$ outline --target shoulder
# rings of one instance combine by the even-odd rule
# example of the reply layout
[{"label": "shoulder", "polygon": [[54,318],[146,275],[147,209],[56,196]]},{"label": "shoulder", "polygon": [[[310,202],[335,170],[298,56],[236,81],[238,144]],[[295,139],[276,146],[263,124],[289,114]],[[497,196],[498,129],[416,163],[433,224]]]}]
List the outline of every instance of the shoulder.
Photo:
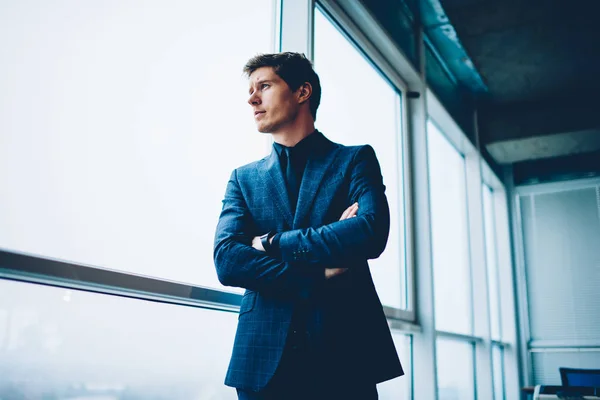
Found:
[{"label": "shoulder", "polygon": [[335,148],[340,152],[345,154],[354,155],[362,151],[365,152],[374,152],[373,147],[367,143],[355,145],[346,145],[342,143],[335,142],[323,135],[328,143]]},{"label": "shoulder", "polygon": [[262,164],[267,161],[268,157],[269,156],[265,156],[265,157],[259,160],[251,162],[241,166],[237,167],[236,170],[239,173],[246,173],[255,170],[257,166],[261,165]]},{"label": "shoulder", "polygon": [[343,157],[348,157],[352,158],[358,153],[365,148],[369,148],[372,152],[372,148],[369,144],[357,145],[347,145],[333,141],[324,136],[327,144],[331,148]]},{"label": "shoulder", "polygon": [[345,156],[353,160],[365,158],[377,158],[374,150],[372,146],[368,144],[361,145],[357,145],[347,146],[341,145],[340,149]]},{"label": "shoulder", "polygon": [[258,167],[266,163],[269,156],[267,155],[261,159],[239,166],[232,171],[232,176],[236,177],[243,180],[247,178],[255,175],[257,171],[257,167]]}]

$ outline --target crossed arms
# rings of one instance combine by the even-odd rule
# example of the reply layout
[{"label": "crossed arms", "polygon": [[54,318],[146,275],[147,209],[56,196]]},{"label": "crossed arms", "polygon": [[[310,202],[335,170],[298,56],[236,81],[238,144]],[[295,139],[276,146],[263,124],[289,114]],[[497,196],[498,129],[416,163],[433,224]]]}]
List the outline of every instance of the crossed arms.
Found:
[{"label": "crossed arms", "polygon": [[242,193],[236,171],[232,175],[228,183],[215,237],[214,260],[220,282],[227,286],[236,286],[257,291],[272,291],[307,295],[313,287],[324,279],[345,272],[340,268],[350,266],[360,259],[364,260],[378,257],[385,248],[389,232],[389,210],[379,164],[371,146],[363,146],[355,153],[350,165],[349,200],[352,204],[342,215],[341,220],[315,228],[298,229],[280,233],[277,257],[265,253],[256,242],[257,231],[254,227],[254,222]]},{"label": "crossed arms", "polygon": [[[341,221],[350,218],[356,217],[358,210],[358,203],[354,203],[345,210],[342,214],[339,220]],[[329,279],[334,277],[347,271],[348,268],[342,268],[326,267],[324,272],[325,274],[325,279]],[[252,247],[257,250],[265,252],[266,251],[263,245],[262,238],[261,236],[255,236],[252,241]],[[272,245],[274,236],[273,236],[269,240]]]}]

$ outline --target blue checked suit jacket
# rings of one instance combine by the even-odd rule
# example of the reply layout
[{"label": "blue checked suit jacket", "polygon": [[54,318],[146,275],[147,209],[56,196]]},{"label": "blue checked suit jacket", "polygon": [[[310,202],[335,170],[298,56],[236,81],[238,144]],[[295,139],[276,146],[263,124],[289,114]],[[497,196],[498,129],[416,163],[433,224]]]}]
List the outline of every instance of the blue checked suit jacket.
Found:
[{"label": "blue checked suit jacket", "polygon": [[[214,258],[218,276],[223,285],[247,288],[242,300],[233,350],[225,381],[228,386],[257,391],[265,387],[276,370],[283,351],[294,307],[300,301],[311,301],[318,306],[310,318],[322,328],[324,345],[336,356],[328,367],[344,373],[350,379],[376,383],[404,375],[381,304],[374,287],[367,260],[378,257],[386,247],[389,231],[389,210],[379,164],[374,151],[370,146],[345,146],[329,141],[319,131],[318,149],[308,160],[302,179],[295,216],[291,211],[281,167],[275,149],[268,157],[234,170],[228,183],[215,235]],[[280,253],[275,257],[251,248],[252,238],[270,231],[280,232]],[[323,279],[325,267],[348,267],[348,272],[328,280]],[[339,221],[342,212],[355,201],[359,203],[358,217]]]}]

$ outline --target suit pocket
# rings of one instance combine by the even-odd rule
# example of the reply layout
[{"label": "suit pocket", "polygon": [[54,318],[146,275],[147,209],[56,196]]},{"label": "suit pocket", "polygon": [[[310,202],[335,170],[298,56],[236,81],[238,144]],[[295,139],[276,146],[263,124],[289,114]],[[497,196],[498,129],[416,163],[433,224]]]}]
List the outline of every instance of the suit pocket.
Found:
[{"label": "suit pocket", "polygon": [[253,310],[256,300],[257,293],[256,292],[248,291],[243,296],[241,304],[238,318],[247,313]]}]

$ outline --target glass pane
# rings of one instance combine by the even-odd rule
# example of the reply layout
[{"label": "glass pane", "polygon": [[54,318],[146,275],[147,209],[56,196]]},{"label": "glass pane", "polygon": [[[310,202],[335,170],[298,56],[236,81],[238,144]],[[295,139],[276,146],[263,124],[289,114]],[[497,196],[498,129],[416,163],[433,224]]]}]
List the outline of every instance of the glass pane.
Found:
[{"label": "glass pane", "polygon": [[467,400],[475,398],[474,375],[474,349],[472,343],[461,342],[444,339],[437,339],[437,369],[438,391],[438,400]]},{"label": "glass pane", "polygon": [[323,92],[316,123],[317,128],[332,140],[347,145],[370,144],[375,150],[380,163],[390,207],[391,221],[390,235],[386,249],[378,259],[371,261],[371,270],[378,293],[383,304],[395,308],[406,308],[405,258],[403,185],[401,169],[402,163],[402,155],[400,113],[400,95],[365,58],[340,32],[324,15],[320,10],[315,9],[315,37],[314,42],[315,68],[320,78]]},{"label": "glass pane", "polygon": [[504,400],[504,370],[503,353],[503,349],[499,346],[494,345],[492,348],[493,374],[494,384],[494,400]]},{"label": "glass pane", "polygon": [[393,339],[405,373],[405,375],[379,384],[378,383],[377,388],[380,400],[407,400],[411,399],[411,377],[412,373],[411,358],[411,349],[412,338],[411,336],[392,331]]},{"label": "glass pane", "polygon": [[494,196],[491,188],[484,184],[482,186],[485,233],[487,266],[489,305],[491,332],[491,339],[500,340],[500,311],[498,287],[498,279],[497,254],[494,204]]},{"label": "glass pane", "polygon": [[434,273],[435,319],[436,329],[466,334],[470,334],[472,330],[471,284],[470,273],[466,197],[465,164],[464,159],[430,120],[427,125],[431,212],[432,240],[432,249]]},{"label": "glass pane", "polygon": [[214,399],[236,399],[235,389],[227,388],[223,383],[232,347],[238,314],[193,308],[23,283],[0,280],[0,387],[0,399],[142,399],[165,400]]},{"label": "glass pane", "polygon": [[220,2],[143,0],[94,2],[63,0],[53,2],[35,1],[0,3],[0,86],[2,94],[0,113],[0,247],[76,262],[205,286],[219,287],[212,258],[214,233],[227,180],[233,168],[264,156],[268,149],[268,137],[257,132],[247,100],[248,86],[241,69],[247,60],[259,52],[274,50],[274,0]]}]

